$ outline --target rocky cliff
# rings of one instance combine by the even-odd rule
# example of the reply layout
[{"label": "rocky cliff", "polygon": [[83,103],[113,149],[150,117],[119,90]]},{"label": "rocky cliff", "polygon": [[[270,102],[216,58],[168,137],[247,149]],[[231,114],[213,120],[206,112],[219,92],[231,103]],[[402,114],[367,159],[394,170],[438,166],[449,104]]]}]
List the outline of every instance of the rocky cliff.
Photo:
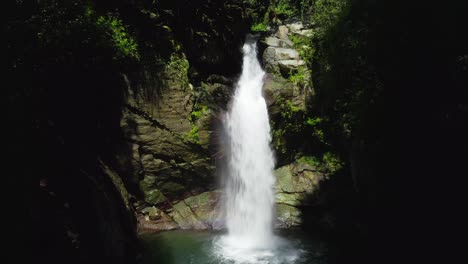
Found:
[{"label": "rocky cliff", "polygon": [[[138,212],[139,226],[143,229],[218,229],[224,227],[222,207],[222,191],[217,189],[222,175],[215,167],[222,167],[222,150],[219,144],[222,139],[222,116],[226,109],[236,81],[236,76],[210,75],[199,83],[192,83],[187,70],[190,63],[183,53],[175,58],[174,69],[170,65],[157,76],[163,80],[157,99],[149,99],[140,94],[136,94],[131,82],[127,82],[129,95],[121,122],[125,137],[132,151],[129,172],[137,182],[142,192],[141,200],[135,203]],[[300,72],[305,63],[299,52],[308,47],[296,47],[290,36],[309,37],[311,30],[303,26],[301,22],[282,25],[262,37],[259,49],[266,73],[264,90],[274,130],[283,132],[274,134],[276,152],[284,151],[288,135],[288,120],[284,120],[284,111],[291,111],[305,114],[313,95],[308,72]],[[320,181],[327,177],[326,171],[320,171],[317,165],[300,160],[288,160],[279,156],[278,164],[283,166],[275,171],[277,178],[277,227],[287,227],[296,226],[301,223],[301,213],[299,208],[306,205],[305,199],[316,191]],[[293,79],[299,73],[302,74],[300,82]]]}]

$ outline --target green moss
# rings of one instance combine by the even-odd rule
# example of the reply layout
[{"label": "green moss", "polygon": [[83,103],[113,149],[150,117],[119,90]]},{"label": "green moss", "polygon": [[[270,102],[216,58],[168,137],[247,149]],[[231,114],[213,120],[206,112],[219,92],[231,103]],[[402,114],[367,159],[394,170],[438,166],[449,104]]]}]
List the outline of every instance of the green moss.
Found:
[{"label": "green moss", "polygon": [[165,193],[169,196],[173,196],[182,193],[185,189],[186,188],[182,185],[177,183],[171,182],[167,182],[161,186],[161,191]]},{"label": "green moss", "polygon": [[166,201],[167,199],[160,190],[156,189],[152,189],[150,190],[146,190],[148,191],[144,192],[144,198],[147,203],[154,204],[158,204]]}]

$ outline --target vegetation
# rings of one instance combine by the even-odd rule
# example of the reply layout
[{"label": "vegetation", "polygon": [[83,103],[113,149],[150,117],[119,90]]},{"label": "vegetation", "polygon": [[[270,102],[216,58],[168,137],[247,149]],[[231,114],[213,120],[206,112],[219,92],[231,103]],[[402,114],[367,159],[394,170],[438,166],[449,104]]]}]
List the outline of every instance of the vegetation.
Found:
[{"label": "vegetation", "polygon": [[267,25],[261,22],[256,24],[255,24],[251,26],[251,30],[255,32],[263,32],[267,31],[268,27]]},{"label": "vegetation", "polygon": [[184,53],[175,53],[173,54],[172,54],[168,63],[167,64],[166,68],[170,75],[172,75],[177,82],[180,82],[186,89],[189,85],[188,73],[189,67],[189,63],[187,59],[186,58]]},{"label": "vegetation", "polygon": [[192,128],[185,136],[185,140],[198,144],[200,144],[199,129],[197,125],[196,124],[192,124]]},{"label": "vegetation", "polygon": [[111,41],[112,39],[112,44],[116,50],[116,59],[121,59],[128,58],[139,59],[138,47],[135,39],[130,36],[127,29],[124,25],[122,21],[115,16],[111,15],[105,16],[99,16],[96,22],[97,26],[107,35],[110,35]]},{"label": "vegetation", "polygon": [[302,162],[308,164],[314,168],[321,171],[325,172],[330,175],[332,175],[339,170],[342,169],[344,164],[337,155],[332,153],[331,151],[328,151],[320,155],[314,156],[303,156],[296,160],[299,162]]}]

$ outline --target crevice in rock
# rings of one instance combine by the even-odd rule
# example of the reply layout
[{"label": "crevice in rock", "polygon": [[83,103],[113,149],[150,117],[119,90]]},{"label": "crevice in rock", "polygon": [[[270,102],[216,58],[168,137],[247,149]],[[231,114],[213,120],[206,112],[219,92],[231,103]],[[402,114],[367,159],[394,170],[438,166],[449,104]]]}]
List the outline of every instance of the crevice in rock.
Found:
[{"label": "crevice in rock", "polygon": [[129,104],[125,104],[125,107],[131,112],[138,115],[143,117],[146,120],[150,122],[153,126],[161,129],[166,130],[174,134],[174,132],[160,122],[155,119],[149,115],[149,114],[144,111],[137,108]]},{"label": "crevice in rock", "polygon": [[191,212],[198,222],[205,226],[206,227],[210,227],[208,228],[212,229],[212,226],[203,222],[200,218],[192,208],[192,207],[187,204],[185,200],[185,199],[181,201],[189,208]]}]

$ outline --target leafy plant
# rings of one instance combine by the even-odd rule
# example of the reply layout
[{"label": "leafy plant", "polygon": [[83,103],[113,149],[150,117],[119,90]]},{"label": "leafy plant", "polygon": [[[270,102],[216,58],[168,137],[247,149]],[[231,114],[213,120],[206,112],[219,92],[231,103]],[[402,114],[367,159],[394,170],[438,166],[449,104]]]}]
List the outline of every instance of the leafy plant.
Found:
[{"label": "leafy plant", "polygon": [[194,122],[199,119],[199,118],[203,116],[204,113],[208,111],[208,106],[206,105],[201,105],[201,107],[199,103],[196,103],[193,108],[192,112],[191,113],[191,121]]},{"label": "leafy plant", "polygon": [[[109,35],[114,47],[116,51],[116,59],[127,58],[140,59],[140,56],[138,52],[138,46],[136,40],[132,37],[123,23],[119,18],[113,15],[107,15],[105,16],[98,16],[96,23],[97,27],[104,31],[105,33]],[[86,8],[86,14],[90,16],[93,12]]]},{"label": "leafy plant", "polygon": [[193,142],[197,144],[200,144],[199,129],[197,125],[193,124],[192,123],[192,128],[186,135],[186,139]]},{"label": "leafy plant", "polygon": [[304,87],[308,84],[307,83],[310,79],[310,70],[305,66],[299,66],[295,72],[290,73],[290,74],[288,78],[294,85]]},{"label": "leafy plant", "polygon": [[189,67],[189,63],[185,56],[185,54],[181,53],[176,53],[172,54],[166,68],[167,68],[168,72],[174,76],[176,80],[180,81],[184,86],[184,87],[188,87],[189,86],[188,73]]},{"label": "leafy plant", "polygon": [[275,4],[273,9],[276,16],[291,17],[296,14],[297,10],[296,9],[290,1],[286,0],[280,0]]},{"label": "leafy plant", "polygon": [[333,173],[334,172],[342,168],[343,167],[343,163],[336,154],[334,154],[331,152],[326,152],[325,154],[324,152],[322,159],[325,165],[329,171]]},{"label": "leafy plant", "polygon": [[296,161],[300,162],[305,163],[313,167],[319,167],[321,163],[320,159],[318,157],[314,156],[302,156]]},{"label": "leafy plant", "polygon": [[255,32],[263,32],[267,31],[267,27],[268,27],[265,23],[261,22],[256,24],[255,24],[251,26],[251,30]]},{"label": "leafy plant", "polygon": [[306,125],[313,126],[315,126],[321,123],[322,122],[322,118],[320,117],[308,117],[306,121]]}]

